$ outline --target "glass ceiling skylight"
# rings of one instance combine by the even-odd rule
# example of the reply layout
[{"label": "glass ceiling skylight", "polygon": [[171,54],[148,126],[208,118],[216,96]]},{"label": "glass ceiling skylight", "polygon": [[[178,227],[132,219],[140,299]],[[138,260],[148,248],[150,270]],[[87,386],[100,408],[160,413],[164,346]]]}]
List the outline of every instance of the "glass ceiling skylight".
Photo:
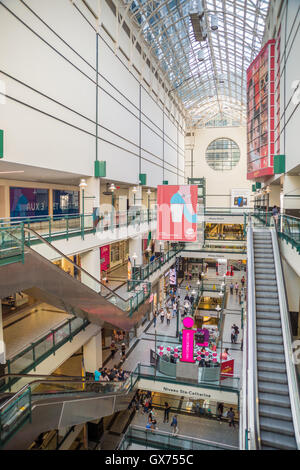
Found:
[{"label": "glass ceiling skylight", "polygon": [[[172,93],[177,93],[181,99],[190,117],[192,125],[201,126],[220,113],[245,125],[246,105],[246,70],[261,48],[267,14],[270,0],[203,0],[204,16],[208,36],[206,41],[196,42],[189,15],[190,7],[190,1],[184,0],[122,0],[129,9],[129,13],[140,29],[144,38],[149,44],[152,50],[159,60],[173,86]],[[218,17],[218,28],[215,32],[211,30],[211,17],[215,13]],[[204,61],[198,61],[198,53],[201,48],[204,52]]]}]

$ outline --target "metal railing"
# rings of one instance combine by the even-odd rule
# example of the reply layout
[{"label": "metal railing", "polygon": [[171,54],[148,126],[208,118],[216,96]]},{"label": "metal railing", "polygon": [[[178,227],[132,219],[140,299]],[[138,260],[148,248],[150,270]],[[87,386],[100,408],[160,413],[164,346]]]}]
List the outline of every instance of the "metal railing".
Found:
[{"label": "metal railing", "polygon": [[292,342],[293,340],[291,323],[287,300],[287,294],[281,258],[280,249],[276,232],[273,228],[271,232],[274,255],[276,277],[280,311],[285,360],[289,388],[289,392],[295,435],[295,439],[297,444],[297,448],[300,449],[300,411],[299,390],[299,386],[296,368],[295,364],[293,364],[293,347]]},{"label": "metal railing", "polygon": [[250,439],[250,450],[260,449],[260,434],[259,419],[258,404],[257,400],[258,396],[257,358],[256,341],[256,301],[254,261],[253,229],[251,215],[249,215],[249,223],[247,237],[248,268],[247,285],[247,302],[248,310],[247,321],[247,342],[248,346],[247,379],[247,388],[248,396],[244,397],[248,404],[248,431]]},{"label": "metal railing", "polygon": [[[63,323],[32,343],[27,347],[15,355],[11,358],[7,360],[7,374],[25,374],[32,370],[36,371],[36,366],[58,350],[62,346],[68,342],[71,342],[74,337],[89,325],[89,321],[78,317],[74,317],[63,322]],[[11,388],[17,379],[13,380],[9,379],[7,384],[3,387],[0,388],[0,391],[11,390]]]},{"label": "metal railing", "polygon": [[18,262],[24,262],[24,230],[23,223],[15,227],[0,227],[0,266],[3,265]]},{"label": "metal railing", "polygon": [[32,412],[35,399],[39,400],[43,399],[52,398],[58,395],[64,398],[71,394],[75,394],[76,398],[89,398],[90,396],[113,395],[115,394],[122,395],[126,394],[133,389],[138,379],[129,372],[129,376],[123,381],[115,382],[103,382],[91,380],[87,378],[79,376],[75,377],[69,376],[53,376],[22,374],[12,374],[0,377],[6,379],[24,378],[22,379],[29,382],[0,405],[0,446],[4,445],[26,422],[31,421]]},{"label": "metal railing", "polygon": [[200,439],[190,436],[178,434],[174,435],[174,434],[163,431],[157,429],[149,430],[136,425],[131,425],[127,430],[118,447],[118,450],[127,450],[131,444],[135,443],[141,445],[147,449],[164,449],[201,450],[238,450],[238,448],[234,446],[216,442]]},{"label": "metal railing", "polygon": [[172,248],[165,253],[163,253],[158,257],[148,264],[140,266],[136,266],[132,276],[132,279],[127,281],[127,287],[128,291],[133,290],[136,286],[136,282],[142,282],[149,277],[167,263],[178,254],[181,250],[181,246],[177,248]]},{"label": "metal railing", "polygon": [[[133,209],[128,211],[100,212],[96,219],[94,214],[67,214],[40,216],[0,218],[0,229],[6,228],[11,229],[12,227],[16,228],[22,225],[37,232],[49,241],[61,239],[69,239],[70,237],[79,236],[83,239],[86,234],[91,233],[102,233],[120,228],[138,224],[147,223],[156,220],[156,210],[141,210]],[[32,244],[39,243],[36,238],[27,233],[26,244]]]}]

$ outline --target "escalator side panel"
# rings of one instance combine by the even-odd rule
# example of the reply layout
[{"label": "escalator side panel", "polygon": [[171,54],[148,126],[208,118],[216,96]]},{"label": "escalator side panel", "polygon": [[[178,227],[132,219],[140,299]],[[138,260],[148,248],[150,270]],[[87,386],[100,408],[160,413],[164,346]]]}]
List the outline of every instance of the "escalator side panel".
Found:
[{"label": "escalator side panel", "polygon": [[134,321],[128,317],[128,312],[123,311],[93,290],[79,281],[75,279],[48,260],[31,249],[27,247],[24,259],[24,265],[20,262],[7,265],[0,267],[0,298],[6,297],[20,291],[27,291],[41,297],[59,308],[67,309],[68,313],[73,313],[92,322],[101,326],[106,325],[111,328],[120,328],[128,331],[134,326]]}]

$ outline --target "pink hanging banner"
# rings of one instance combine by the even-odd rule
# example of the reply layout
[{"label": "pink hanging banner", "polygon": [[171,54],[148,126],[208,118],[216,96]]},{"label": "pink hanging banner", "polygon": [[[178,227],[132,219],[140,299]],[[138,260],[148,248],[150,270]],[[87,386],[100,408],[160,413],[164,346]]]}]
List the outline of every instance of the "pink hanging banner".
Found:
[{"label": "pink hanging banner", "polygon": [[182,356],[180,360],[181,362],[185,362],[194,363],[194,355],[193,357],[194,349],[194,340],[195,330],[187,329],[183,329],[182,332]]}]

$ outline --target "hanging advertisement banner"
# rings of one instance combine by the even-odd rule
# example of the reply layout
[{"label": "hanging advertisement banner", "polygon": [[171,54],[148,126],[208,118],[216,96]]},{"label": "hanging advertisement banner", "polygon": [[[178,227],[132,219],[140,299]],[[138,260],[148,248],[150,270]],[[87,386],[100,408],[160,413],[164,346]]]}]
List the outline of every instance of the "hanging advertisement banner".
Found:
[{"label": "hanging advertisement banner", "polygon": [[252,179],[267,175],[273,175],[273,159],[275,151],[275,40],[269,40],[256,58],[251,64],[247,71],[247,142],[248,146],[247,150],[248,158],[247,178]]},{"label": "hanging advertisement banner", "polygon": [[186,362],[193,363],[195,362],[194,357],[194,337],[196,332],[192,327],[194,323],[194,321],[192,317],[185,317],[183,320],[183,324],[186,329],[182,329],[182,356],[180,359],[181,362]]},{"label": "hanging advertisement banner", "polygon": [[110,245],[106,245],[101,247],[100,248],[100,258],[105,260],[101,263],[101,271],[106,271],[109,269],[110,265]]},{"label": "hanging advertisement banner", "polygon": [[196,185],[162,185],[157,188],[158,233],[157,240],[180,241],[193,242],[197,241],[197,193],[198,189]]}]

